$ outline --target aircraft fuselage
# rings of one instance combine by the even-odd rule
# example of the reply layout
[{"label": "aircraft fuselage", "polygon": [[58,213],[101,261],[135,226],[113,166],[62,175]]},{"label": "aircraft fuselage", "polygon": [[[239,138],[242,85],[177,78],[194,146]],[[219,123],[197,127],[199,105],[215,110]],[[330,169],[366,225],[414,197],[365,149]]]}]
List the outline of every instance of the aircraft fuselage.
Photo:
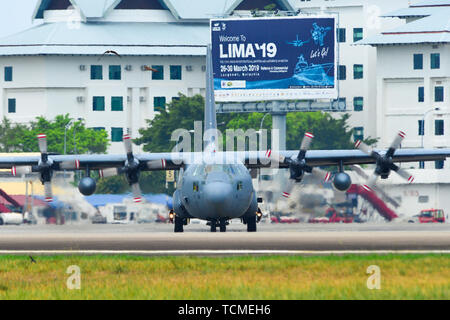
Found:
[{"label": "aircraft fuselage", "polygon": [[178,184],[178,188],[174,194],[174,210],[177,216],[185,218],[197,218],[210,221],[225,220],[243,217],[247,215],[255,214],[257,210],[257,201],[250,174],[244,165],[211,164],[189,165],[180,177]]}]

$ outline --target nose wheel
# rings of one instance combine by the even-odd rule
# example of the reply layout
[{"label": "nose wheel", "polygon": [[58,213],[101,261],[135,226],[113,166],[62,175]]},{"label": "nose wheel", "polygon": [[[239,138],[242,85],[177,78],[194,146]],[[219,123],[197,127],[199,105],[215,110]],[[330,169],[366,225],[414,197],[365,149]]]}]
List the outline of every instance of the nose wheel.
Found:
[{"label": "nose wheel", "polygon": [[219,219],[218,221],[214,220],[213,219],[210,223],[211,232],[215,232],[217,231],[217,227],[219,227],[220,232],[226,232],[227,219]]}]

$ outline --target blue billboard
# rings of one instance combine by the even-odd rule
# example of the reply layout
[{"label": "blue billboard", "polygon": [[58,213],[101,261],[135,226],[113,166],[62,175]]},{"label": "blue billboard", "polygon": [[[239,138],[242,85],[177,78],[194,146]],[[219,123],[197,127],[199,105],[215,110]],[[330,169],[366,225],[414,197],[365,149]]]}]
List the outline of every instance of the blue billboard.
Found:
[{"label": "blue billboard", "polygon": [[321,17],[250,18],[246,19],[211,19],[211,34],[214,86],[216,101],[249,101],[270,100],[335,99],[337,94],[336,67],[337,63],[336,44],[336,22],[334,17],[329,16]]}]

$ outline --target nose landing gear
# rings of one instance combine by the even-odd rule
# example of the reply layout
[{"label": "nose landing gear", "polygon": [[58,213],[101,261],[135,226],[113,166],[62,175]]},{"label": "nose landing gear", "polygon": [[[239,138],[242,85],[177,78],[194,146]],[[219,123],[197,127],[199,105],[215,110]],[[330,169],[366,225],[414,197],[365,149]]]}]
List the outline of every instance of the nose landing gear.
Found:
[{"label": "nose landing gear", "polygon": [[220,232],[226,232],[226,228],[227,224],[228,224],[227,219],[221,219],[217,220],[214,220],[210,221],[210,224],[211,232],[216,232],[216,228],[219,227]]}]

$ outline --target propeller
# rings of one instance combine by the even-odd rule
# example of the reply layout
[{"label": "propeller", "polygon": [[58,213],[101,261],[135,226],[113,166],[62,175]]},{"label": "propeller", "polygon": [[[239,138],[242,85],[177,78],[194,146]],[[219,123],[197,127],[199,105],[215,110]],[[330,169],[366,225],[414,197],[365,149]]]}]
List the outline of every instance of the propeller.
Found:
[{"label": "propeller", "polygon": [[131,187],[134,202],[139,203],[143,201],[141,187],[140,189],[139,180],[140,173],[143,169],[154,170],[158,170],[166,168],[166,160],[164,159],[142,162],[134,156],[131,136],[126,133],[123,137],[124,146],[126,154],[126,159],[123,167],[119,168],[109,168],[100,170],[100,177],[104,178],[116,176],[123,173],[126,177],[128,182]]},{"label": "propeller", "polygon": [[[313,139],[314,139],[314,135],[312,133],[306,132],[302,141],[299,152],[296,158],[293,159],[284,157],[269,150],[266,153],[266,157],[271,158],[275,161],[282,163],[288,164],[290,172],[290,179],[298,183],[303,179],[305,173],[309,173],[317,178],[326,182],[330,181],[331,177],[331,173],[321,169],[309,166],[306,163],[306,154],[309,149]],[[286,192],[282,192],[282,196],[286,198],[290,198],[290,193],[285,191]],[[288,182],[288,188],[290,185]]]},{"label": "propeller", "polygon": [[38,144],[41,155],[37,165],[35,166],[14,166],[10,169],[13,176],[25,175],[34,172],[38,172],[40,180],[44,186],[45,198],[45,202],[53,202],[52,182],[51,182],[53,175],[54,170],[76,170],[80,168],[80,163],[77,159],[68,161],[64,161],[60,163],[56,163],[50,158],[48,156],[47,138],[45,134],[38,134]]},{"label": "propeller", "polygon": [[355,146],[358,149],[367,154],[376,160],[376,166],[375,170],[373,174],[368,180],[367,184],[363,186],[366,190],[373,190],[379,177],[386,180],[389,176],[391,171],[395,171],[401,177],[411,183],[414,181],[414,177],[405,170],[393,163],[393,157],[396,151],[400,146],[402,142],[406,135],[403,131],[400,131],[394,139],[387,152],[383,155],[372,149],[370,147],[360,140],[356,141]]}]

